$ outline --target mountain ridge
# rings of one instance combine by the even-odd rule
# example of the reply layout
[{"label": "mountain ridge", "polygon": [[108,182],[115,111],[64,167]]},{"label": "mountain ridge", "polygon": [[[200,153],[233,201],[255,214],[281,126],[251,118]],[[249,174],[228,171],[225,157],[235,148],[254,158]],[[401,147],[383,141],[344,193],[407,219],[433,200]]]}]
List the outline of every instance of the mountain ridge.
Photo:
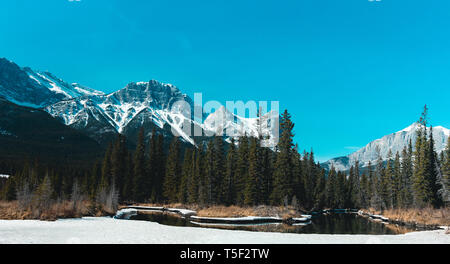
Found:
[{"label": "mountain ridge", "polygon": [[[202,116],[194,118],[195,107],[193,100],[188,96],[180,91],[176,86],[155,80],[135,82],[130,82],[123,88],[108,94],[89,88],[78,83],[68,83],[49,72],[35,71],[28,67],[21,68],[16,64],[6,59],[0,59],[0,96],[18,105],[38,109],[42,109],[66,125],[84,132],[96,141],[105,143],[110,140],[115,133],[123,133],[127,135],[130,130],[134,133],[140,126],[144,126],[168,137],[172,137],[169,132],[175,136],[179,136],[183,141],[192,145],[196,145],[196,140],[204,141],[205,137],[194,135],[194,131],[201,131],[201,135],[210,135],[219,129],[203,123],[208,118],[202,110]],[[236,117],[242,123],[253,125],[244,126],[245,131],[241,131],[242,134],[255,134],[254,124],[255,118]],[[267,121],[271,118],[279,118],[277,116],[265,114],[262,118]],[[215,112],[210,114],[210,120],[219,115]],[[274,142],[274,136],[269,134],[269,138]],[[219,127],[221,122],[212,122]],[[151,132],[147,132],[148,137]],[[201,122],[196,121],[200,118]]]},{"label": "mountain ridge", "polygon": [[[387,160],[387,156],[390,150],[394,156],[397,151],[400,153],[407,144],[411,140],[414,147],[416,136],[416,131],[422,126],[416,122],[403,129],[374,140],[370,142],[365,146],[356,151],[345,156],[337,157],[321,163],[322,167],[328,170],[333,167],[337,170],[345,171],[350,169],[355,161],[359,161],[361,167],[365,167],[368,166],[369,161],[374,165],[378,158],[378,149],[383,161]],[[435,143],[435,149],[438,154],[445,149],[450,132],[450,130],[442,126],[435,126],[433,129],[433,136]],[[426,130],[430,130],[429,126]]]}]

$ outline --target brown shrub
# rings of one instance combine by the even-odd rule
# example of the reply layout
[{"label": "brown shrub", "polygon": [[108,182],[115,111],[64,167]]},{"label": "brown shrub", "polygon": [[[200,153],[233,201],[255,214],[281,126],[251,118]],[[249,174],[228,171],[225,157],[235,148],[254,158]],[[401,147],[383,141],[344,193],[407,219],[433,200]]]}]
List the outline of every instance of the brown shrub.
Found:
[{"label": "brown shrub", "polygon": [[407,209],[391,209],[382,211],[378,211],[371,208],[367,211],[374,214],[380,214],[390,219],[401,221],[401,222],[414,223],[425,225],[433,225],[450,226],[450,208],[443,208],[437,209],[430,207],[420,209],[415,208]]},{"label": "brown shrub", "polygon": [[90,203],[86,201],[80,202],[75,205],[69,201],[61,201],[53,203],[45,209],[35,207],[33,208],[21,209],[18,202],[14,201],[10,202],[0,201],[0,219],[33,219],[48,220],[52,221],[61,218],[76,218],[89,215],[91,214],[89,210]]}]

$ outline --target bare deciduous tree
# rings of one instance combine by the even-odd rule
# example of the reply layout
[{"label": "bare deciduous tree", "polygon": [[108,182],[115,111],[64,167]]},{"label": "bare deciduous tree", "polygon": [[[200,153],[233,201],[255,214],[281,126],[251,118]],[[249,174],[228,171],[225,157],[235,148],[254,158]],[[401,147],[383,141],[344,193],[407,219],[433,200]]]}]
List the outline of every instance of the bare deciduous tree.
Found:
[{"label": "bare deciduous tree", "polygon": [[31,204],[32,200],[32,193],[30,189],[29,183],[26,181],[24,181],[21,185],[17,187],[16,195],[18,202],[19,207],[21,210],[25,210],[29,208]]}]

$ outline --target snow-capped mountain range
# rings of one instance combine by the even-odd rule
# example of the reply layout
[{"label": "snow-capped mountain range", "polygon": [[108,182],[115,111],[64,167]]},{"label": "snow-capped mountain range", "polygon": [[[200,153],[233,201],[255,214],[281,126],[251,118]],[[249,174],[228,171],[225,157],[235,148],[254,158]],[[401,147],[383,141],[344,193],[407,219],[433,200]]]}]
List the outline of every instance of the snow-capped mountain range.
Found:
[{"label": "snow-capped mountain range", "polygon": [[[204,135],[210,135],[229,127],[235,128],[240,134],[257,135],[257,119],[239,117],[221,108],[208,116],[203,113],[201,117],[194,119],[194,103],[190,97],[182,93],[177,87],[154,80],[146,82],[133,82],[118,91],[108,94],[81,85],[77,83],[69,84],[48,72],[34,71],[27,67],[21,68],[14,63],[5,59],[0,59],[0,96],[18,105],[34,108],[42,109],[68,126],[80,130],[100,142],[105,134],[121,133],[126,134],[135,134],[140,127],[144,126],[148,134],[154,127],[159,133],[179,135],[186,143],[195,144],[194,131],[200,131]],[[263,132],[270,138],[266,142],[268,146],[274,146],[275,134],[267,128]],[[278,119],[278,115],[269,112],[258,120],[268,122],[270,118]],[[229,141],[229,136],[224,135],[225,139]]]},{"label": "snow-capped mountain range", "polygon": [[[327,169],[333,167],[337,170],[345,171],[351,169],[349,168],[358,160],[361,167],[366,167],[370,161],[374,165],[378,159],[379,154],[383,160],[387,160],[387,158],[390,150],[393,156],[398,152],[401,154],[402,150],[408,143],[411,139],[414,148],[418,129],[422,126],[418,123],[413,123],[413,124],[404,129],[375,140],[371,142],[361,149],[346,156],[334,158],[321,165]],[[446,146],[448,138],[450,135],[450,129],[441,126],[433,127],[433,136],[435,143],[435,151],[438,153],[442,152]]]},{"label": "snow-capped mountain range", "polygon": [[179,107],[173,107],[175,102],[186,102],[188,106],[193,106],[193,102],[187,95],[183,94],[173,85],[161,83],[154,80],[147,82],[130,83],[125,88],[107,95],[103,94],[96,95],[82,96],[71,99],[58,102],[45,107],[44,109],[53,116],[62,120],[65,124],[79,129],[83,129],[96,124],[95,129],[98,131],[115,131],[121,133],[126,132],[130,125],[137,121],[139,126],[145,122],[150,121],[162,130],[166,124],[176,131],[187,142],[194,144],[194,142],[188,133],[183,133],[183,126],[194,123],[192,116],[188,114],[188,111]]},{"label": "snow-capped mountain range", "polygon": [[[200,117],[194,117],[194,103],[190,97],[183,93],[174,85],[162,83],[155,80],[144,82],[133,82],[118,91],[108,94],[74,83],[70,84],[48,72],[35,71],[27,67],[22,68],[9,60],[0,58],[0,97],[17,105],[43,110],[66,125],[81,131],[98,142],[103,143],[109,142],[117,133],[136,136],[139,128],[144,127],[148,136],[154,128],[159,133],[169,137],[176,135],[180,136],[186,143],[195,145],[198,138],[194,131],[200,131],[202,135],[221,135],[227,141],[245,134],[255,136],[262,135],[264,145],[273,148],[277,145],[278,129],[279,116],[277,112],[272,111],[262,115],[258,118],[244,118],[229,111],[224,107],[220,107],[214,112],[208,115],[202,112]],[[409,127],[371,142],[366,146],[355,152],[346,156],[332,159],[322,164],[326,168],[334,167],[339,170],[348,170],[357,159],[361,166],[367,166],[369,161],[373,163],[378,159],[378,151],[382,158],[386,159],[388,152],[400,152],[410,139],[414,143],[419,125],[415,123]],[[436,151],[441,152],[445,147],[450,133],[448,128],[436,126],[433,130]],[[9,134],[0,129],[0,136]]]},{"label": "snow-capped mountain range", "polygon": [[276,129],[272,129],[277,125],[273,126],[269,122],[279,122],[279,116],[276,111],[272,111],[255,118],[244,118],[232,113],[223,106],[208,116],[203,123],[203,128],[207,131],[213,132],[217,135],[223,135],[229,143],[233,137],[235,139],[245,134],[257,137],[262,136],[262,145],[271,148],[276,147],[278,135]]},{"label": "snow-capped mountain range", "polygon": [[69,84],[58,78],[48,72],[34,71],[27,67],[21,68],[17,65],[9,60],[0,58],[0,96],[18,105],[36,108],[41,108],[60,101],[87,95],[100,95],[104,93],[76,84]]}]

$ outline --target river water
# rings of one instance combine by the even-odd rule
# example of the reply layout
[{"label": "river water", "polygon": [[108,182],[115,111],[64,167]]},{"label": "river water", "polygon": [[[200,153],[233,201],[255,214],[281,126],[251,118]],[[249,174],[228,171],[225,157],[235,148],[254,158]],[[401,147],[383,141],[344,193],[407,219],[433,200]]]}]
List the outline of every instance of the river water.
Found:
[{"label": "river water", "polygon": [[133,215],[128,219],[133,220],[150,221],[159,223],[164,225],[193,227],[206,228],[215,228],[235,230],[260,231],[269,232],[295,233],[306,234],[371,234],[375,235],[396,234],[401,234],[412,231],[405,228],[373,221],[353,213],[334,213],[326,215],[322,215],[314,216],[308,224],[290,225],[278,223],[276,224],[234,225],[218,224],[199,224],[191,222],[189,219],[182,218],[172,213],[162,213],[158,212],[150,213],[143,213],[139,212],[137,215]]}]

